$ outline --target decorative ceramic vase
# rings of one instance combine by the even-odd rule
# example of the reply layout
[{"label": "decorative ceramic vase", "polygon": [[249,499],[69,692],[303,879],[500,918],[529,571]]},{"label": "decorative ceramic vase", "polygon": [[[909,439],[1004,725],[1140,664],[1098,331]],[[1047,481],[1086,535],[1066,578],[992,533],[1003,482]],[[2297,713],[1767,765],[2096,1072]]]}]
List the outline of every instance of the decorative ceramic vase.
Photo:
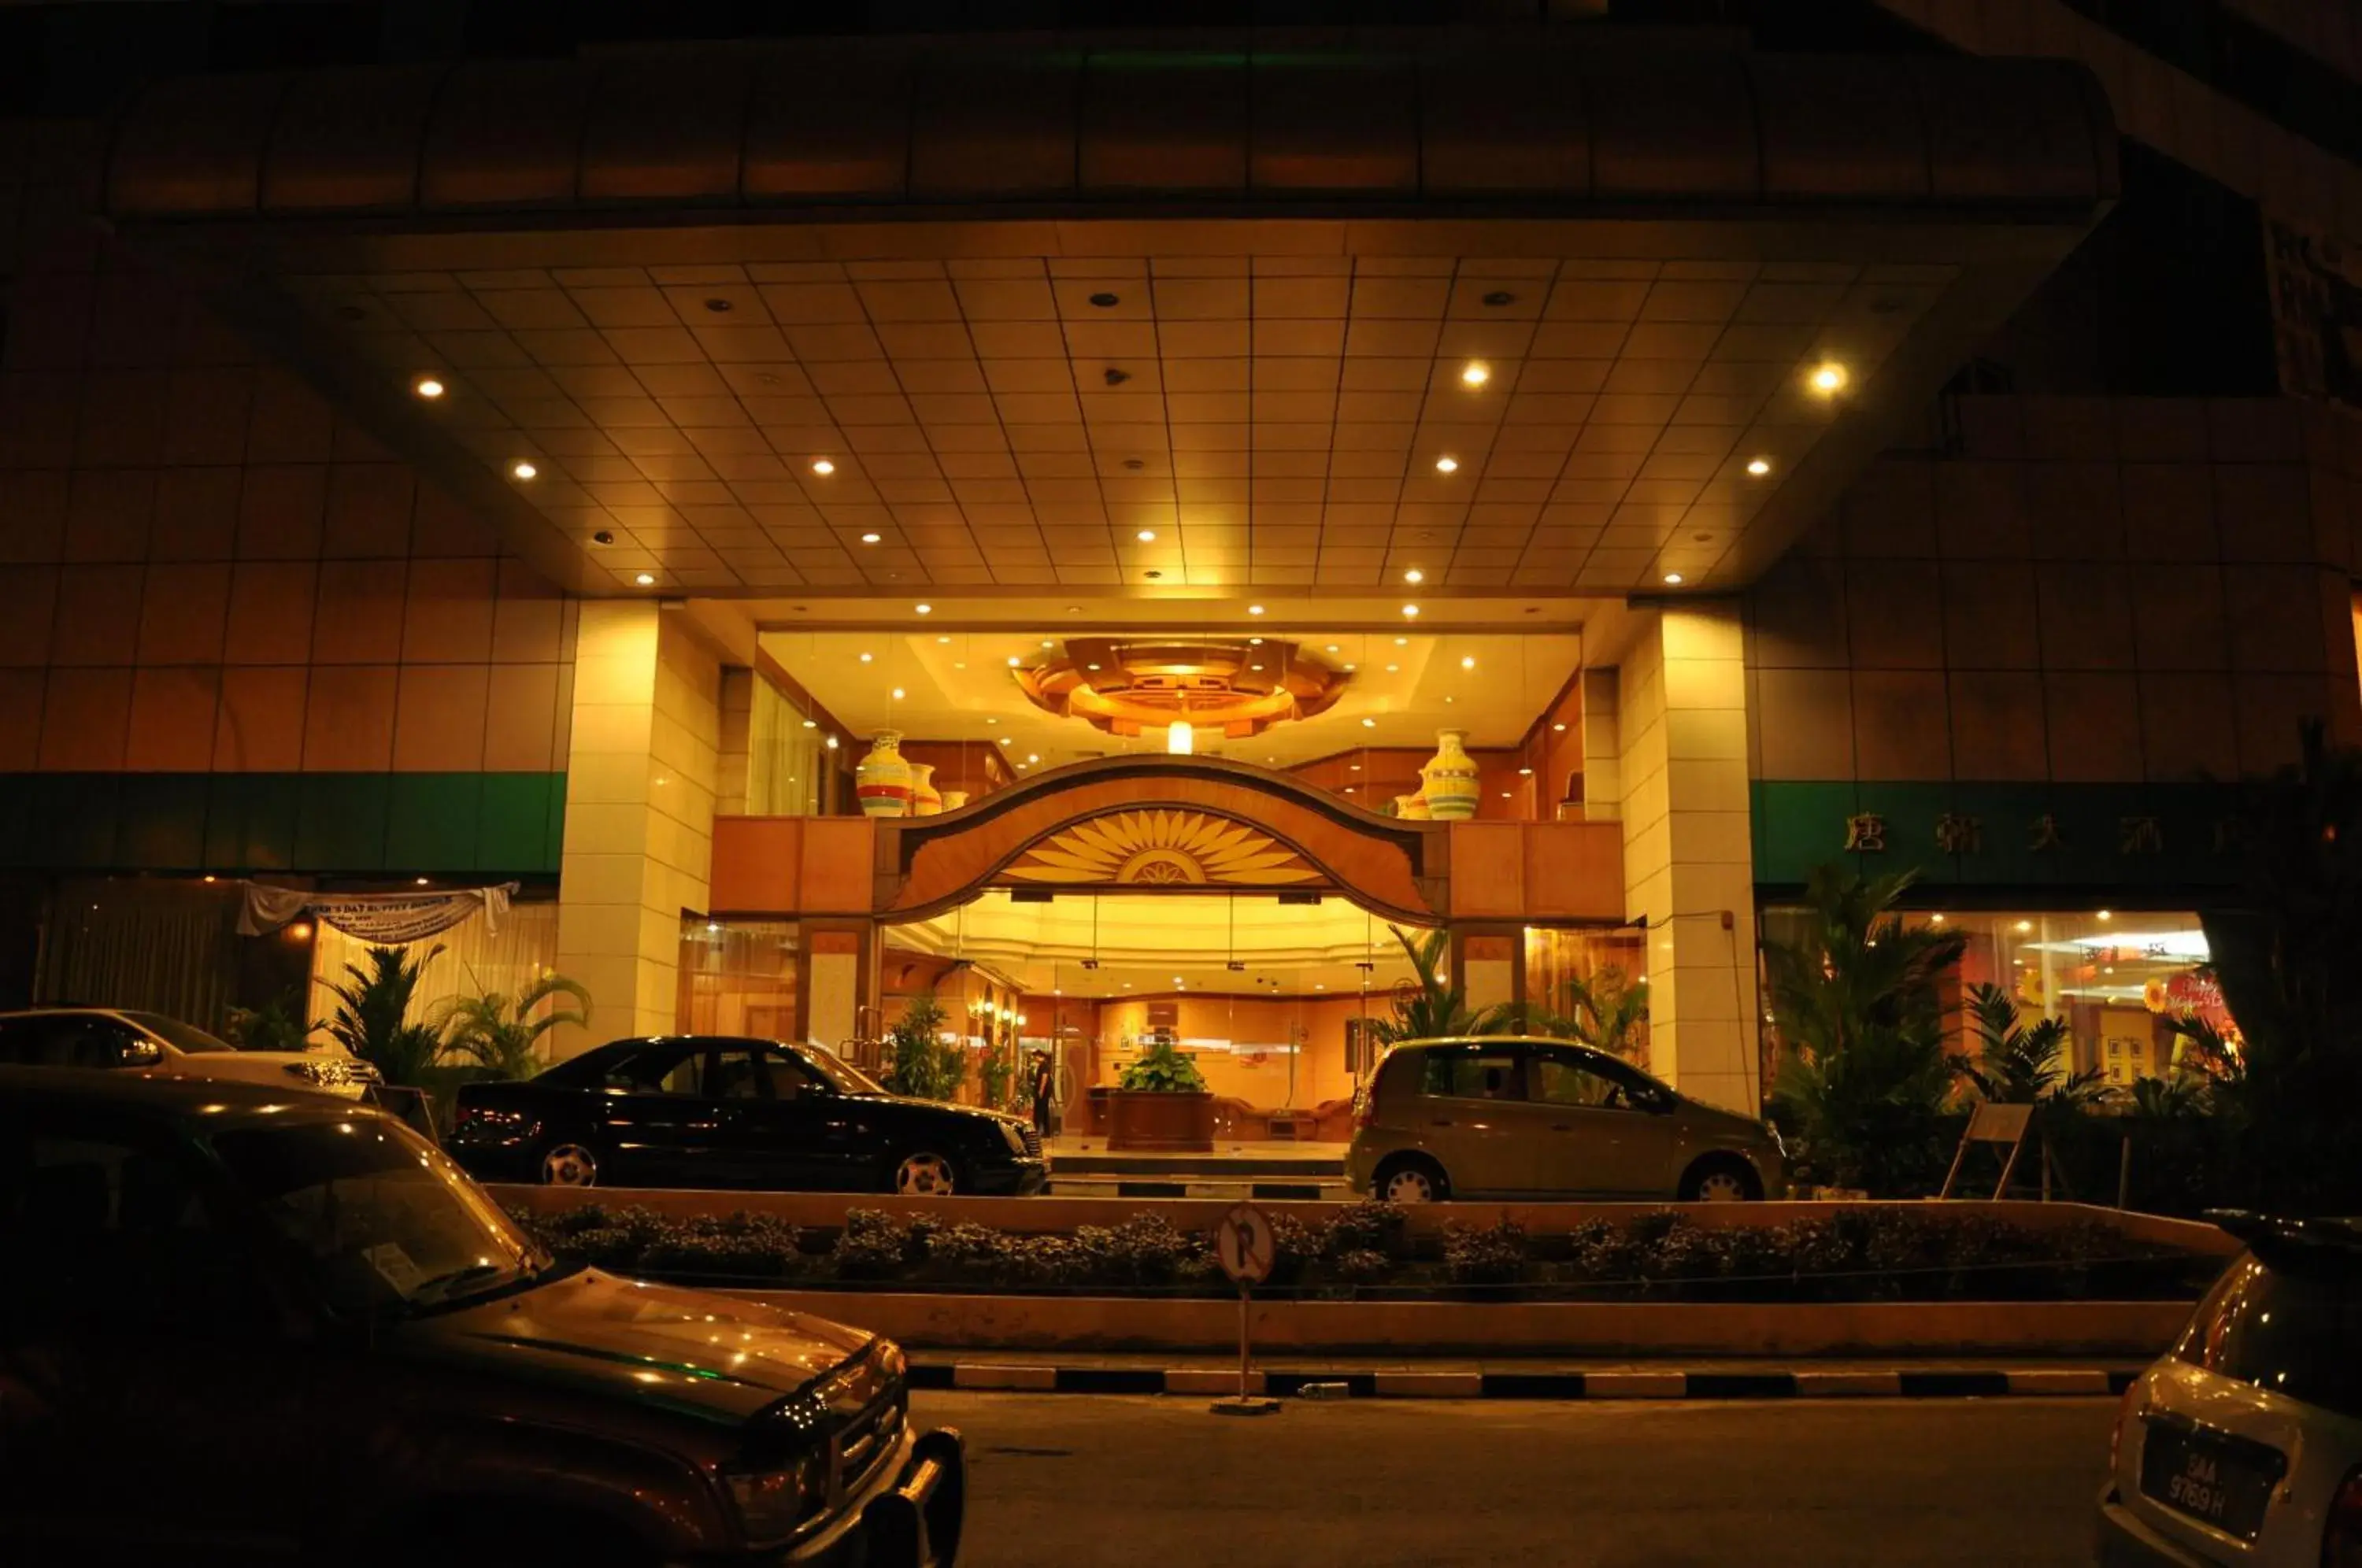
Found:
[{"label": "decorative ceramic vase", "polygon": [[941,814],[944,808],[944,798],[932,780],[936,765],[912,763],[909,765],[911,779],[911,815],[920,817]]},{"label": "decorative ceramic vase", "polygon": [[1430,820],[1430,812],[1428,801],[1422,793],[1395,796],[1396,815],[1398,820],[1412,821]]},{"label": "decorative ceramic vase", "polygon": [[968,802],[968,794],[966,790],[949,790],[941,792],[941,810],[946,812],[955,812],[961,809]]},{"label": "decorative ceramic vase", "polygon": [[912,769],[900,753],[900,734],[884,730],[874,736],[872,749],[861,759],[855,770],[856,795],[865,814],[873,817],[900,817],[906,814],[911,802]]},{"label": "decorative ceramic vase", "polygon": [[1429,814],[1433,820],[1460,821],[1472,819],[1476,813],[1480,794],[1477,767],[1462,747],[1467,733],[1454,728],[1438,731],[1439,750],[1420,770]]}]

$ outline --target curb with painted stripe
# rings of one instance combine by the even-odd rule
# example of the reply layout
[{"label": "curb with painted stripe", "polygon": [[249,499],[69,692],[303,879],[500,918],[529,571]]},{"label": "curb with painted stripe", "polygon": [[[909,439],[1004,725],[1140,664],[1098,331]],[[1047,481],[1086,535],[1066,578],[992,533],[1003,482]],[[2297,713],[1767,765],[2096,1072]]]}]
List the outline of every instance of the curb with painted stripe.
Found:
[{"label": "curb with painted stripe", "polygon": [[[1738,1400],[1922,1397],[2103,1397],[2119,1395],[2139,1375],[2141,1368],[1913,1368],[1777,1371],[1727,1371],[1646,1368],[1584,1372],[1368,1371],[1343,1372],[1270,1367],[1251,1375],[1251,1392],[1284,1397],[1301,1394],[1310,1384],[1341,1389],[1348,1397],[1529,1400]],[[1238,1374],[1216,1367],[1158,1369],[916,1361],[911,1367],[911,1385],[916,1388],[1076,1394],[1216,1397],[1237,1393]]]}]

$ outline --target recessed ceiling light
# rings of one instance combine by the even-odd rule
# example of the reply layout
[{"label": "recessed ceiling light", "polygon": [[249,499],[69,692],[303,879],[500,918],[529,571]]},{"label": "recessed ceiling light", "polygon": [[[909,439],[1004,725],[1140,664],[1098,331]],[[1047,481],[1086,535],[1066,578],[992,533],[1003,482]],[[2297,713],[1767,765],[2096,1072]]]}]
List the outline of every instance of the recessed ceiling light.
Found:
[{"label": "recessed ceiling light", "polygon": [[1247,613],[1251,615],[1259,616],[1264,613],[1264,607],[1260,604],[1250,604]]},{"label": "recessed ceiling light", "polygon": [[1504,790],[1499,793],[1503,799],[1512,799],[1512,791]]},{"label": "recessed ceiling light", "polygon": [[805,729],[814,729],[818,726],[815,720],[806,719],[801,722],[801,727]]},{"label": "recessed ceiling light", "polygon": [[1003,736],[998,738],[998,744],[1005,745],[1011,744],[1011,737]]},{"label": "recessed ceiling light", "polygon": [[1460,466],[1455,458],[1447,455],[1438,458],[1434,466],[1437,471],[1447,474],[1454,472]]},{"label": "recessed ceiling light", "polygon": [[1684,580],[1683,574],[1676,572],[1669,572],[1664,574],[1662,580],[1665,584],[1677,586],[1683,583]]},{"label": "recessed ceiling light", "polygon": [[1054,644],[1053,639],[1042,639],[1039,645],[1042,648],[1048,649],[1054,647]]},{"label": "recessed ceiling light", "polygon": [[536,477],[538,471],[536,465],[528,460],[520,459],[513,463],[510,470],[514,478],[521,480],[529,480]]},{"label": "recessed ceiling light", "polygon": [[1361,722],[1363,728],[1374,728],[1376,724],[1375,719],[1371,717],[1364,717]]},{"label": "recessed ceiling light", "polygon": [[1358,764],[1349,765],[1349,770],[1358,772],[1363,770],[1362,765]]},{"label": "recessed ceiling light", "polygon": [[1027,760],[1028,764],[1038,763],[1040,759],[1038,754],[1029,754]]},{"label": "recessed ceiling light", "polygon": [[1809,374],[1808,382],[1812,389],[1824,395],[1834,394],[1847,384],[1849,374],[1844,365],[1830,359],[1818,364]]},{"label": "recessed ceiling light", "polygon": [[1475,667],[1476,661],[1473,656],[1463,656],[1460,661],[1461,667],[1463,670],[1473,670]]},{"label": "recessed ceiling light", "polygon": [[1251,672],[1260,672],[1264,670],[1264,667],[1262,663],[1250,664],[1249,668]]},{"label": "recessed ceiling light", "polygon": [[421,376],[414,381],[413,390],[416,396],[430,401],[441,398],[447,390],[444,382],[434,376]]},{"label": "recessed ceiling light", "polygon": [[1460,378],[1463,383],[1471,387],[1482,386],[1489,381],[1491,373],[1489,367],[1481,362],[1472,362],[1463,368]]},{"label": "recessed ceiling light", "polygon": [[1455,702],[1455,697],[1447,694],[1442,700],[1447,705]]},{"label": "recessed ceiling light", "polygon": [[1749,460],[1746,466],[1746,471],[1751,476],[1761,477],[1770,473],[1772,465],[1767,458],[1759,457]]},{"label": "recessed ceiling light", "polygon": [[1395,663],[1389,663],[1385,668],[1386,673],[1398,673],[1400,668],[1398,664]]},{"label": "recessed ceiling light", "polygon": [[941,646],[950,644],[952,640],[951,636],[947,635],[938,636],[938,645]]},{"label": "recessed ceiling light", "polygon": [[881,536],[874,531],[861,535],[861,542],[866,545],[875,545],[880,542]]},{"label": "recessed ceiling light", "polygon": [[915,613],[921,615],[932,614],[933,607],[931,603],[922,602],[915,605]]},{"label": "recessed ceiling light", "polygon": [[813,473],[823,477],[833,474],[835,470],[835,466],[832,460],[823,458],[814,459],[811,465],[811,469]]},{"label": "recessed ceiling light", "polygon": [[1521,767],[1518,771],[1520,777],[1531,777],[1534,770],[1530,767]]},{"label": "recessed ceiling light", "polygon": [[1342,665],[1342,669],[1347,672],[1354,672],[1357,668],[1357,665],[1352,662],[1347,662]]},{"label": "recessed ceiling light", "polygon": [[1332,644],[1325,645],[1325,651],[1331,654],[1335,654],[1340,652],[1341,648],[1340,645]]},{"label": "recessed ceiling light", "polygon": [[1402,613],[1405,616],[1415,618],[1419,613],[1419,607],[1416,604],[1405,604],[1402,608]]},{"label": "recessed ceiling light", "polygon": [[965,670],[967,667],[966,661],[955,661],[954,667],[955,670]]},{"label": "recessed ceiling light", "polygon": [[2112,911],[2103,909],[2096,911],[2096,919],[2104,922],[2113,919]]},{"label": "recessed ceiling light", "polygon": [[997,718],[993,717],[988,717],[984,722],[988,726],[993,726],[997,725],[999,722]]},{"label": "recessed ceiling light", "polygon": [[1094,662],[1087,664],[1087,669],[1090,671],[1098,671],[1101,668],[1098,663]]},{"label": "recessed ceiling light", "polygon": [[1020,664],[1020,658],[1016,656],[1009,656],[1006,661],[1007,665],[1011,668],[1017,668]]},{"label": "recessed ceiling light", "polygon": [[904,689],[897,687],[891,690],[890,694],[891,699],[897,701],[904,700],[905,694]]},{"label": "recessed ceiling light", "polygon": [[831,734],[826,737],[825,745],[828,749],[834,750],[839,748],[839,739],[835,734]]},{"label": "recessed ceiling light", "polygon": [[1407,646],[1407,638],[1403,636],[1398,636],[1394,639],[1395,646],[1400,647]]},{"label": "recessed ceiling light", "polygon": [[648,586],[653,584],[656,580],[652,574],[644,571],[636,574],[635,580],[639,586]]},{"label": "recessed ceiling light", "polygon": [[863,652],[858,655],[859,662],[866,664],[873,662],[873,655],[868,652]]},{"label": "recessed ceiling light", "polygon": [[1424,581],[1424,573],[1420,569],[1413,568],[1405,571],[1404,580],[1407,583],[1417,584]]},{"label": "recessed ceiling light", "polygon": [[2030,932],[2033,928],[2030,921],[2021,919],[2015,922],[2014,929],[2018,933],[2023,933]]},{"label": "recessed ceiling light", "polygon": [[1154,531],[1151,529],[1142,529],[1138,531],[1136,537],[1139,542],[1145,543],[1154,542],[1157,536]]},{"label": "recessed ceiling light", "polygon": [[1262,646],[1264,639],[1258,635],[1248,639],[1249,645],[1255,646]]},{"label": "recessed ceiling light", "polygon": [[1552,726],[1553,733],[1564,733],[1568,726],[1563,723],[1555,723]]}]

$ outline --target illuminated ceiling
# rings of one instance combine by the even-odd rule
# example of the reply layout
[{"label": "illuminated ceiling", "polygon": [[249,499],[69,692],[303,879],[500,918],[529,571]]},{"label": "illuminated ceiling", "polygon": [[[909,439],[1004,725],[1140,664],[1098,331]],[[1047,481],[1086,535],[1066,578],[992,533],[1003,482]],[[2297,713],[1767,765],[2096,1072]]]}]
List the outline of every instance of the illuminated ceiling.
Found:
[{"label": "illuminated ceiling", "polygon": [[[1361,746],[1432,748],[1439,727],[1464,728],[1477,747],[1515,745],[1558,695],[1581,662],[1582,639],[1566,631],[1519,635],[1399,630],[1324,630],[1309,625],[1274,625],[1267,632],[1241,627],[1238,636],[1266,635],[1267,645],[1292,644],[1348,679],[1331,706],[1315,717],[1273,724],[1258,737],[1230,739],[1210,729],[1198,735],[1197,752],[1285,767]],[[997,745],[1029,771],[1091,756],[1165,749],[1164,734],[1121,736],[1104,734],[1084,719],[1046,713],[1028,698],[1017,674],[1059,656],[1067,640],[1065,628],[937,628],[933,615],[891,630],[765,631],[760,646],[856,738],[888,728],[916,739]]]},{"label": "illuminated ceiling", "polygon": [[[1063,895],[1049,902],[1015,903],[1004,890],[988,890],[976,902],[925,922],[891,927],[886,932],[889,971],[895,949],[968,958],[1032,992],[1096,997],[1194,990],[1239,994],[1357,994],[1366,977],[1356,963],[1368,960],[1367,985],[1374,995],[1412,977],[1411,967],[1386,923],[1331,894],[1316,905],[1281,904],[1272,895]],[[1081,966],[1096,954],[1098,969]],[[1246,966],[1230,970],[1233,956]]]},{"label": "illuminated ceiling", "polygon": [[2089,73],[2058,62],[1756,53],[1726,32],[1584,26],[1236,32],[1210,49],[1183,34],[854,39],[181,80],[141,93],[106,135],[105,207],[119,237],[192,262],[248,332],[482,513],[554,580],[583,591],[861,596],[918,589],[1354,593],[1406,581],[1480,595],[1736,587],[1779,556],[2096,219],[2118,187],[2105,97]]}]

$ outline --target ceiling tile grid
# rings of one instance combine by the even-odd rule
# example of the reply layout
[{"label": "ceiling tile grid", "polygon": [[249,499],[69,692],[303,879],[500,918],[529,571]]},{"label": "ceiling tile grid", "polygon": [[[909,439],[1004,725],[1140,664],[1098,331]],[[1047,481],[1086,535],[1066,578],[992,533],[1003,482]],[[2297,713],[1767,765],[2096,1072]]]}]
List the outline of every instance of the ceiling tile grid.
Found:
[{"label": "ceiling tile grid", "polygon": [[1416,569],[1431,589],[1625,592],[1672,572],[1708,583],[1753,515],[1845,403],[1811,385],[1811,370],[1838,345],[1849,387],[1865,381],[1950,282],[1949,269],[1732,261],[1194,256],[819,262],[303,277],[291,282],[314,315],[391,377],[436,376],[449,390],[425,413],[489,466],[533,465],[518,490],[618,580],[721,593],[804,588],[890,591],[928,586],[1376,590]]}]

